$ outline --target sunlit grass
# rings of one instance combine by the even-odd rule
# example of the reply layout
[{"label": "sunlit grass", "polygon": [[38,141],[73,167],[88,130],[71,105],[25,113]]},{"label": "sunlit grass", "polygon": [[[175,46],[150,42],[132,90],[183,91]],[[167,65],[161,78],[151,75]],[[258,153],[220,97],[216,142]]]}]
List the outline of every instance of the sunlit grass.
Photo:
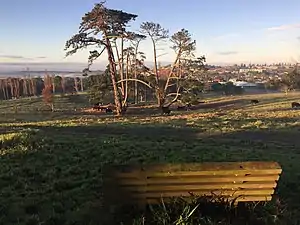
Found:
[{"label": "sunlit grass", "polygon": [[[112,115],[83,113],[80,109],[90,106],[85,95],[61,97],[57,96],[55,100],[56,112],[44,111],[42,99],[23,99],[14,101],[0,102],[0,138],[2,145],[0,162],[0,176],[0,214],[6,217],[0,217],[0,224],[26,224],[33,220],[37,223],[51,224],[96,224],[100,219],[102,175],[101,169],[104,164],[137,163],[164,163],[225,161],[270,160],[278,161],[283,167],[283,173],[278,186],[278,195],[286,201],[295,213],[295,222],[298,217],[297,212],[300,207],[298,201],[300,169],[299,138],[300,110],[291,110],[290,101],[300,101],[298,94],[272,94],[268,95],[221,97],[212,97],[207,100],[211,103],[239,100],[238,104],[227,108],[204,108],[187,112],[172,111],[171,116],[163,116],[152,111],[150,107],[145,107],[149,112],[142,115],[137,113],[127,115],[123,117],[116,117]],[[259,99],[260,103],[252,106],[248,100],[253,98]],[[16,102],[20,108],[17,112],[12,109]]]}]

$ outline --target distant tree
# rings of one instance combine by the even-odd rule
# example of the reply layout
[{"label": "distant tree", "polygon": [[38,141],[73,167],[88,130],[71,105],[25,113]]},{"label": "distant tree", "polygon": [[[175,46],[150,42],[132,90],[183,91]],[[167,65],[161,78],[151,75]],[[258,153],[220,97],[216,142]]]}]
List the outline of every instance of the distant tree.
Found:
[{"label": "distant tree", "polygon": [[188,79],[183,79],[183,83],[185,83],[182,85],[183,89],[181,92],[181,96],[179,98],[180,101],[186,104],[197,104],[199,99],[199,95],[203,92],[204,88],[204,83],[198,80]]},{"label": "distant tree", "polygon": [[65,77],[63,76],[61,76],[61,83],[60,83],[62,91],[62,95],[64,95],[66,92],[65,79]]},{"label": "distant tree", "polygon": [[184,102],[184,103],[197,104],[198,101],[200,96],[199,95],[203,92],[204,88],[204,84],[206,80],[207,79],[205,75],[207,70],[206,69],[204,65],[205,60],[204,56],[194,59],[187,59],[183,60],[182,59],[180,72],[184,74],[180,78],[178,86],[180,87],[180,100]]},{"label": "distant tree", "polygon": [[34,77],[36,78],[31,78],[31,82],[33,83],[34,87],[35,95],[39,96],[40,95],[42,94],[42,90],[44,89],[44,79],[43,81],[42,77]]},{"label": "distant tree", "polygon": [[134,53],[134,49],[133,47],[129,47],[125,49],[124,49],[123,53],[124,61],[124,79],[126,80],[125,83],[125,88],[123,94],[123,101],[126,102],[127,102],[128,96],[130,90],[129,89],[129,79],[132,77],[130,77],[133,73],[133,68],[132,64],[133,64]]},{"label": "distant tree", "polygon": [[158,24],[151,22],[146,22],[141,25],[142,33],[148,36],[152,41],[154,57],[154,73],[148,73],[147,79],[155,91],[155,93],[159,107],[169,106],[178,100],[181,95],[191,93],[192,87],[187,84],[191,84],[190,80],[199,81],[199,75],[204,67],[205,57],[195,58],[194,53],[196,49],[196,42],[192,38],[188,30],[182,29],[174,34],[170,37],[171,47],[174,51],[176,55],[173,63],[165,68],[168,68],[167,74],[163,77],[161,73],[159,75],[157,58],[156,45],[168,37],[168,31],[164,29]]},{"label": "distant tree", "polygon": [[54,80],[53,85],[55,85],[55,88],[56,92],[62,92],[61,83],[62,77],[58,75],[57,75],[53,77],[53,82]]},{"label": "distant tree", "polygon": [[232,82],[228,82],[224,84],[216,83],[215,83],[211,86],[212,90],[213,91],[219,93],[223,93],[225,95],[238,95],[243,94],[244,90],[242,87],[234,85]]},{"label": "distant tree", "polygon": [[109,64],[103,74],[95,75],[90,75],[87,79],[87,85],[89,88],[88,90],[89,100],[91,104],[95,104],[99,102],[106,103],[111,103],[111,101],[113,101],[112,95],[113,97],[113,86],[110,77],[110,73]]},{"label": "distant tree", "polygon": [[217,83],[213,83],[211,86],[212,91],[217,92],[223,92],[224,91],[223,86],[221,83],[215,82]]},{"label": "distant tree", "polygon": [[23,79],[23,96],[26,97],[28,96],[28,84],[27,79],[25,76]]},{"label": "distant tree", "polygon": [[9,83],[8,79],[4,79],[5,92],[6,98],[6,99],[10,99],[11,97],[9,93]]},{"label": "distant tree", "polygon": [[52,85],[53,85],[51,77],[49,75],[45,75],[44,80],[44,87],[42,91],[43,100],[46,105],[50,107],[53,112],[54,110],[54,104],[53,89]]},{"label": "distant tree", "polygon": [[102,3],[95,4],[94,8],[89,12],[84,15],[81,22],[78,34],[75,34],[71,39],[66,42],[65,50],[69,50],[66,55],[71,55],[75,53],[80,49],[85,48],[89,46],[93,46],[96,48],[90,52],[89,61],[89,67],[106,49],[110,69],[110,73],[117,115],[121,115],[126,112],[126,108],[122,102],[122,96],[119,91],[118,82],[119,78],[116,67],[118,63],[115,59],[115,55],[113,45],[115,38],[123,37],[126,33],[126,27],[129,22],[135,19],[137,15],[129,13],[124,12],[120,10],[110,9],[104,6],[105,2],[100,2]]},{"label": "distant tree", "polygon": [[15,78],[13,79],[15,90],[15,96],[14,97],[18,99],[20,96],[20,79],[19,78]]},{"label": "distant tree", "polygon": [[85,91],[84,90],[84,85],[83,78],[81,75],[80,80],[80,84],[81,92]]},{"label": "distant tree", "polygon": [[78,78],[75,76],[73,77],[74,83],[74,88],[77,94],[79,91],[78,82]]},{"label": "distant tree", "polygon": [[13,78],[8,78],[7,80],[8,82],[7,83],[9,84],[10,94],[13,99],[15,97],[15,93],[14,82]]},{"label": "distant tree", "polygon": [[238,95],[243,94],[244,90],[243,88],[239,86],[235,86],[232,82],[228,82],[225,84],[223,84],[223,88],[225,96],[226,95]]},{"label": "distant tree", "polygon": [[30,86],[31,96],[37,96],[37,86],[36,79],[32,77],[30,79]]},{"label": "distant tree", "polygon": [[1,99],[5,100],[9,99],[7,88],[6,79],[0,79],[0,87],[2,90],[2,94],[3,98]]},{"label": "distant tree", "polygon": [[300,73],[297,65],[294,69],[287,74],[283,76],[282,83],[282,87],[286,93],[291,90],[299,89],[300,87]]},{"label": "distant tree", "polygon": [[133,65],[134,67],[133,71],[134,75],[134,79],[136,79],[134,82],[134,100],[137,105],[138,101],[138,80],[137,82],[139,71],[138,72],[139,66],[141,66],[145,63],[142,61],[146,58],[145,57],[144,53],[139,51],[139,48],[140,42],[146,38],[146,36],[144,35],[131,32],[128,35],[128,39],[130,40],[134,50],[134,54]]},{"label": "distant tree", "polygon": [[51,75],[50,79],[51,77],[52,89],[53,94],[57,93],[56,92],[56,88],[55,79],[55,75],[53,75],[55,74]]},{"label": "distant tree", "polygon": [[151,82],[155,89],[155,93],[159,107],[162,107],[164,103],[165,99],[164,92],[164,88],[163,84],[161,84],[159,75],[158,66],[158,62],[157,45],[166,40],[169,36],[168,34],[169,32],[168,30],[163,28],[160,24],[152,22],[143,22],[140,27],[141,31],[141,33],[149,37],[152,43],[153,52],[154,66],[154,74],[155,76],[153,81]]}]

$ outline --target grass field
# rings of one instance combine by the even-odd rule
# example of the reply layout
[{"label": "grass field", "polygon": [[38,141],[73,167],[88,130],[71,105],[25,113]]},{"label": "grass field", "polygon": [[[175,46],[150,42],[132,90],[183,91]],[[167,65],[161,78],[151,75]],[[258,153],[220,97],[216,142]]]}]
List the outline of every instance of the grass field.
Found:
[{"label": "grass field", "polygon": [[124,118],[117,118],[112,115],[104,115],[82,112],[81,109],[89,105],[85,95],[60,97],[56,97],[55,104],[56,112],[45,112],[41,99],[35,98],[0,102],[0,224],[10,225],[25,224],[98,224],[102,216],[99,212],[101,208],[102,166],[106,164],[132,163],[175,162],[243,161],[248,160],[276,160],[283,166],[283,173],[278,186],[278,196],[288,204],[295,225],[300,221],[299,211],[300,207],[300,110],[292,110],[289,104],[293,101],[300,101],[300,93],[292,93],[287,96],[283,94],[269,94],[254,96],[261,102],[255,106],[248,103],[253,96],[229,97],[210,97],[202,108],[188,112],[172,112],[171,116],[162,116],[150,107],[141,109],[132,107]]}]

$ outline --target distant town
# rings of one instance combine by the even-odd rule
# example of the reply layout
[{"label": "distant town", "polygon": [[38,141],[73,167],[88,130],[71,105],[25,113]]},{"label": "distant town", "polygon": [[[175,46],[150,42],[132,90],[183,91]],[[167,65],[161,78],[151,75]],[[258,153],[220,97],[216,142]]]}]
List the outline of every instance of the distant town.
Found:
[{"label": "distant town", "polygon": [[[211,90],[211,85],[215,83],[224,84],[230,82],[234,85],[242,88],[249,93],[256,93],[268,89],[268,92],[273,90],[278,92],[278,83],[282,81],[283,76],[287,74],[297,66],[297,64],[288,63],[258,64],[243,64],[222,65],[212,65],[206,64],[205,66],[207,70],[203,73],[202,81],[206,84],[205,89],[207,90]],[[0,78],[7,78],[11,77],[16,78],[43,77],[47,74],[52,76],[71,77],[69,78],[78,77],[82,77],[83,73],[80,69],[77,68],[73,71],[69,69],[40,70],[31,70],[28,67],[26,70],[3,72],[0,73]],[[166,75],[170,69],[170,65],[171,64],[159,67],[159,73],[162,77]],[[86,75],[99,75],[103,73],[103,70],[94,70],[87,73]],[[151,64],[148,68],[152,68]]]},{"label": "distant town", "polygon": [[[209,82],[223,82],[234,81],[238,85],[242,85],[244,81],[249,83],[248,85],[253,86],[251,83],[265,83],[271,79],[281,80],[282,76],[286,74],[294,68],[295,68],[295,64],[289,63],[265,64],[245,64],[241,64],[227,65],[223,66],[215,65],[206,65],[207,70],[205,80]],[[43,76],[47,73],[51,75],[56,75],[69,77],[78,76],[82,76],[82,71],[78,70],[61,70],[57,69],[53,70],[32,70],[28,67],[27,70],[14,71],[4,72],[0,71],[0,77],[17,77],[30,76],[34,77]],[[103,72],[103,70],[94,70],[89,73],[89,75],[95,75]]]},{"label": "distant town", "polygon": [[239,64],[241,65],[236,64],[231,66],[220,66],[208,65],[208,74],[211,81],[216,81],[223,82],[230,81],[235,81],[237,85],[241,85],[245,82],[248,82],[250,86],[253,86],[253,83],[265,83],[271,79],[281,80],[283,76],[294,68],[295,68],[295,64],[287,63],[279,63],[277,64],[269,64],[271,65],[263,64]]}]

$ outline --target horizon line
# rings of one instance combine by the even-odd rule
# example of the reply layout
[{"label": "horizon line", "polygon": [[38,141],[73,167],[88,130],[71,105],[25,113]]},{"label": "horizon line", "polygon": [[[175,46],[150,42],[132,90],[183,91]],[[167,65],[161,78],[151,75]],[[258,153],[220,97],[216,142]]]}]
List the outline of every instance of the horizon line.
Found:
[{"label": "horizon line", "polygon": [[[81,62],[59,62],[53,61],[51,62],[0,62],[0,65],[24,65],[29,64],[33,65],[38,64],[36,65],[49,64],[47,65],[54,64],[65,64],[63,65],[70,64],[78,64],[76,65],[83,64],[87,64],[89,63]],[[243,64],[247,63],[256,64],[266,64],[283,63],[292,63],[292,62],[285,60],[280,60],[269,62],[266,61],[262,62],[255,62],[252,60],[243,60],[245,61],[227,62],[206,62],[206,64],[239,64],[243,63]],[[168,61],[158,61],[158,63],[166,63],[171,64],[174,62]],[[145,63],[149,63],[154,64],[154,62],[150,61],[145,61]],[[94,64],[91,66],[96,65],[98,64]]]}]

